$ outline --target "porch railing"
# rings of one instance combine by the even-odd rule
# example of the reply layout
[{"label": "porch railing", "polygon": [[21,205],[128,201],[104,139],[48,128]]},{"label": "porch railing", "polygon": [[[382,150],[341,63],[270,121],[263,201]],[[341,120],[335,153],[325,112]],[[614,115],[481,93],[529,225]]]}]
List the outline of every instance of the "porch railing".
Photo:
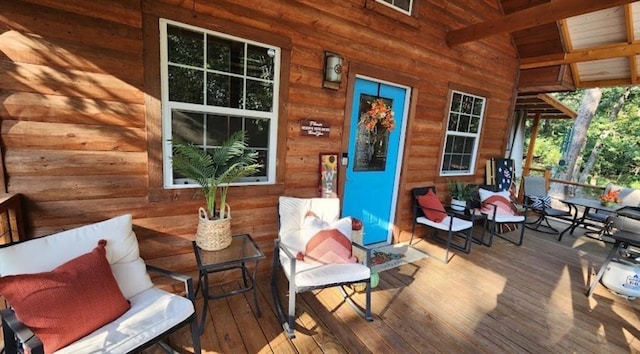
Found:
[{"label": "porch railing", "polygon": [[[567,197],[576,196],[576,194],[593,196],[602,194],[605,188],[604,186],[600,186],[589,184],[580,183],[576,182],[558,179],[551,178],[551,169],[547,168],[546,169],[536,168],[530,168],[530,171],[538,173],[542,175],[545,179],[546,185],[546,189],[549,190],[551,183],[556,183],[564,185],[564,196]],[[584,192],[585,189],[588,192]]]}]

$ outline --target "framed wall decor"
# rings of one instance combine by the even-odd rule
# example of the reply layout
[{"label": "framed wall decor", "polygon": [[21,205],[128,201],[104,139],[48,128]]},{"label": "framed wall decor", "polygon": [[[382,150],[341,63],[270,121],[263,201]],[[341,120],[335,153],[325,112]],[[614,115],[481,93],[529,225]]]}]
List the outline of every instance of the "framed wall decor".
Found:
[{"label": "framed wall decor", "polygon": [[320,165],[320,196],[324,198],[333,198],[337,197],[338,185],[338,153],[320,153],[319,163]]}]

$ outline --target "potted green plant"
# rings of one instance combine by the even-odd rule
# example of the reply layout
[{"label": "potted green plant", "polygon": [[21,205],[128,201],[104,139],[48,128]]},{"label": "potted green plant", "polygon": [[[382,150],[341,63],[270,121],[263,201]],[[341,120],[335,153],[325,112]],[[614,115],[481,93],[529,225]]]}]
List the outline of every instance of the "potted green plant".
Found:
[{"label": "potted green plant", "polygon": [[[255,174],[263,165],[256,163],[258,153],[248,149],[246,134],[242,131],[237,131],[218,147],[205,150],[195,144],[178,142],[174,144],[172,149],[173,153],[172,161],[174,169],[183,176],[194,181],[201,186],[206,200],[206,210],[200,207],[198,229],[196,235],[196,242],[198,246],[206,250],[216,250],[226,248],[231,242],[230,206],[226,203],[229,184],[241,178]],[[220,199],[216,199],[219,193]]]},{"label": "potted green plant", "polygon": [[463,182],[456,180],[448,180],[447,182],[451,199],[451,208],[455,210],[462,211],[466,208],[467,202],[471,197],[472,190],[468,185]]}]

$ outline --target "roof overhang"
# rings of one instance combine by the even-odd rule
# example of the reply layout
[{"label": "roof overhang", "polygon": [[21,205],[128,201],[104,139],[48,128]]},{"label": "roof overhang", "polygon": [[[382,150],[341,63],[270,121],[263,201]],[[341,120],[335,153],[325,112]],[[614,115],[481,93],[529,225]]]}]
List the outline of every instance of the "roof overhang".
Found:
[{"label": "roof overhang", "polygon": [[543,93],[544,94],[522,94],[518,95],[516,102],[515,110],[525,112],[525,117],[528,118],[551,119],[574,119],[577,117],[577,113],[551,96]]}]

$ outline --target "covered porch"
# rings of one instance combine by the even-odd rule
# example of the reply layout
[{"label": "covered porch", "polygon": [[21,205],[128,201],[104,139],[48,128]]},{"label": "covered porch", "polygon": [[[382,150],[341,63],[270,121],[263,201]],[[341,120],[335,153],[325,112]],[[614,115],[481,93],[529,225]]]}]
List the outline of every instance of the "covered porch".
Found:
[{"label": "covered porch", "polygon": [[[556,237],[527,229],[523,246],[518,247],[497,237],[492,247],[473,245],[470,255],[458,253],[448,265],[430,257],[380,273],[380,284],[373,292],[374,322],[363,321],[345,303],[334,288],[298,296],[296,339],[288,340],[278,322],[270,292],[270,273],[261,273],[258,277],[258,297],[263,317],[256,317],[252,294],[211,301],[205,332],[202,338],[203,351],[233,353],[282,352],[371,352],[378,353],[441,352],[508,353],[531,352],[627,353],[640,351],[640,331],[639,304],[610,293],[604,286],[598,285],[592,297],[588,298],[583,293],[613,245],[581,236],[582,229],[558,242]],[[170,339],[171,345],[180,352],[190,352],[190,335],[186,330]],[[443,249],[426,237],[414,243],[417,248],[436,255]],[[232,281],[218,286],[218,290],[228,290],[236,284]],[[279,285],[287,286],[283,278]]]}]

